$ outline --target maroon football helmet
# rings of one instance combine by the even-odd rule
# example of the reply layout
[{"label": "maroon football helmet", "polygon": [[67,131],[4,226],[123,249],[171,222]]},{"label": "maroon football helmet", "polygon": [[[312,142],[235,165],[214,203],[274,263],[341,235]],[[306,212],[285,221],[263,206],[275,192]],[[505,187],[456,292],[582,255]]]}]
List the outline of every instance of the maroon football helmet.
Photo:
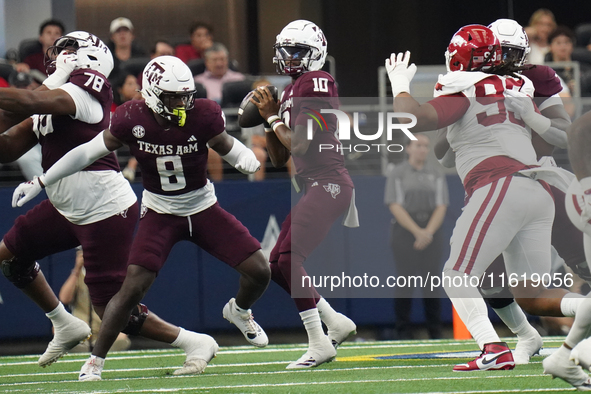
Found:
[{"label": "maroon football helmet", "polygon": [[477,71],[484,68],[500,64],[502,57],[502,52],[500,44],[494,33],[488,27],[481,25],[466,25],[456,32],[452,38],[445,54],[446,58],[446,64],[448,71]]}]

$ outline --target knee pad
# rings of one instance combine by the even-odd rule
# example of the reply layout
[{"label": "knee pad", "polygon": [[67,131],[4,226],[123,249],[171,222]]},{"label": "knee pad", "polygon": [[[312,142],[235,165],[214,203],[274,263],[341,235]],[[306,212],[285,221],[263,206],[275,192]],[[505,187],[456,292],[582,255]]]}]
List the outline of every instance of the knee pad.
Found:
[{"label": "knee pad", "polygon": [[37,276],[40,270],[39,264],[33,260],[28,261],[19,258],[15,256],[11,259],[2,261],[1,266],[2,272],[7,279],[20,289],[24,288],[32,282]]},{"label": "knee pad", "polygon": [[495,287],[490,289],[484,289],[478,288],[481,294],[488,305],[495,309],[500,309],[505,307],[511,304],[514,300],[513,295],[508,288],[504,287]]},{"label": "knee pad", "polygon": [[139,303],[132,311],[129,321],[127,325],[121,332],[130,335],[139,335],[141,329],[149,313],[147,307],[143,304]]},{"label": "knee pad", "polygon": [[588,263],[584,261],[578,264],[572,264],[570,267],[573,271],[576,274],[582,279],[588,282],[591,281],[591,272]]}]

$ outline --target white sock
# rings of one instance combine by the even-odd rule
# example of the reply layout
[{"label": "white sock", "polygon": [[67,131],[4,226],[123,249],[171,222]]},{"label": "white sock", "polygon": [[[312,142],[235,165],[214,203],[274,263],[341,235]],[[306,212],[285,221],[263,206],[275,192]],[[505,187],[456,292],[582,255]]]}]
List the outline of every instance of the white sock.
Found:
[{"label": "white sock", "polygon": [[71,314],[67,312],[63,304],[59,302],[58,306],[53,310],[45,314],[52,322],[53,326],[57,328],[66,324],[69,322],[72,316]]},{"label": "white sock", "polygon": [[444,269],[443,273],[451,280],[443,280],[443,286],[456,311],[479,346],[482,350],[485,343],[500,342],[498,335],[488,317],[488,310],[485,302],[477,288],[470,286],[463,286],[457,287],[453,285],[455,277],[461,277],[461,283],[470,283],[464,281],[465,274],[449,269]]},{"label": "white sock", "polygon": [[500,308],[493,308],[496,313],[510,330],[519,337],[525,337],[533,335],[538,332],[529,323],[525,314],[519,305],[514,301],[506,307]]},{"label": "white sock", "polygon": [[[484,343],[501,342],[488,316],[488,311],[485,303],[482,298],[456,298],[451,300],[458,314],[477,343],[481,350],[484,348]],[[477,292],[479,290],[473,289]]]},{"label": "white sock", "polygon": [[560,306],[562,314],[566,317],[575,317],[577,309],[581,304],[584,300],[585,296],[575,293],[567,293],[561,300]]},{"label": "white sock", "polygon": [[322,296],[317,303],[317,307],[319,314],[320,318],[328,327],[334,322],[334,318],[338,316],[338,312],[336,312],[326,300]]},{"label": "white sock", "polygon": [[562,345],[554,352],[558,354],[559,354],[563,357],[569,358],[571,350],[567,348],[563,345]]},{"label": "white sock", "polygon": [[94,364],[97,365],[102,368],[104,367],[105,359],[105,358],[100,357],[93,355],[91,355],[90,360],[89,358],[88,362],[92,362],[94,359]]},{"label": "white sock", "polygon": [[586,297],[579,307],[576,314],[573,325],[570,330],[565,340],[565,343],[572,348],[578,344],[579,342],[588,337],[591,325],[591,297]]},{"label": "white sock", "polygon": [[184,350],[188,354],[192,352],[195,349],[199,347],[200,341],[198,337],[200,334],[190,331],[186,330],[180,326],[180,330],[177,338],[170,344],[173,346]]},{"label": "white sock", "polygon": [[311,348],[315,345],[321,344],[323,340],[326,336],[324,332],[322,327],[322,323],[317,308],[313,308],[308,310],[300,312],[300,315],[308,335],[309,345]]}]

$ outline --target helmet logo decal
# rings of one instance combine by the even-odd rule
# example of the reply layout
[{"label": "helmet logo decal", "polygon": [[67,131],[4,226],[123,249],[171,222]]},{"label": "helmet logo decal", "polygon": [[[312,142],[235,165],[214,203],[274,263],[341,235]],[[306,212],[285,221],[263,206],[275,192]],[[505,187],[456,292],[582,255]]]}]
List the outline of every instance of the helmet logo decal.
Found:
[{"label": "helmet logo decal", "polygon": [[158,64],[157,62],[153,62],[150,67],[150,68],[145,70],[144,73],[147,77],[147,82],[152,83],[158,84],[161,80],[163,76],[164,71],[165,71],[163,67]]}]

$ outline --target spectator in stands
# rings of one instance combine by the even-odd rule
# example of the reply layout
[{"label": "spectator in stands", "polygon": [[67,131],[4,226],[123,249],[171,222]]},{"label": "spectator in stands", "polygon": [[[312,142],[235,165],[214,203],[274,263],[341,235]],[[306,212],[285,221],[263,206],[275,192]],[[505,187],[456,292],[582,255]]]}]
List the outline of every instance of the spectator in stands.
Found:
[{"label": "spectator in stands", "polygon": [[140,86],[138,80],[136,76],[130,73],[126,73],[119,76],[112,86],[113,90],[114,101],[114,105],[118,106],[122,104],[127,101],[135,99],[141,99],[141,95],[139,92]]},{"label": "spectator in stands", "polygon": [[28,55],[23,59],[16,66],[17,71],[22,72],[29,72],[32,70],[36,70],[40,72],[44,75],[46,75],[46,66],[44,60],[47,49],[60,37],[64,34],[65,29],[62,21],[51,19],[43,22],[40,27],[39,32],[39,41],[40,45],[37,51]]},{"label": "spectator in stands", "polygon": [[[84,321],[91,327],[92,335],[88,343],[79,344],[69,352],[86,352],[90,351],[89,346],[92,347],[98,336],[101,320],[98,315],[94,312],[90,298],[88,288],[84,282],[85,274],[83,253],[80,247],[76,251],[75,265],[67,279],[62,286],[59,293],[59,299],[64,305],[68,305],[73,315]],[[112,351],[127,350],[132,343],[126,334],[120,333],[110,350]]]},{"label": "spectator in stands", "polygon": [[[545,56],[545,61],[560,62],[569,62],[573,61],[572,56],[575,40],[575,35],[572,30],[565,26],[559,26],[552,32],[548,38],[550,45],[550,52]],[[579,62],[580,72],[580,87],[582,96],[589,96],[591,91],[591,65],[583,62]],[[574,92],[576,82],[573,68],[568,66],[566,67],[556,67],[555,70],[571,92]]]},{"label": "spectator in stands", "polygon": [[549,36],[554,30],[556,26],[554,15],[550,10],[542,8],[533,13],[529,21],[529,26],[525,28],[527,34],[530,42],[531,51],[529,53],[527,62],[533,64],[543,64],[545,55],[549,52]]},{"label": "spectator in stands", "polygon": [[[229,69],[229,56],[227,48],[222,43],[214,43],[204,54],[206,71],[194,77],[195,82],[203,85],[207,92],[207,98],[220,103],[222,99],[222,87],[225,82],[244,80],[245,76],[238,72]],[[223,161],[219,155],[210,148],[208,158],[208,173],[212,181],[221,181],[223,178]]]},{"label": "spectator in stands", "polygon": [[150,52],[151,59],[160,56],[175,56],[175,51],[174,47],[170,43],[170,42],[164,39],[158,39],[155,43]]},{"label": "spectator in stands", "polygon": [[134,28],[132,23],[128,18],[120,17],[113,20],[110,25],[111,40],[107,45],[113,54],[114,62],[114,67],[109,77],[110,82],[116,81],[121,71],[121,63],[133,58],[143,57],[147,56],[146,52],[134,42],[135,37],[133,32]]},{"label": "spectator in stands", "polygon": [[190,35],[190,43],[177,45],[175,49],[177,58],[178,57],[187,64],[190,60],[203,58],[205,50],[209,49],[213,44],[213,28],[209,25],[203,22],[197,21],[192,24],[189,29]]},{"label": "spectator in stands", "polygon": [[[140,88],[139,82],[137,77],[131,73],[121,73],[112,85],[114,100],[111,113],[112,111],[113,113],[116,107],[130,100],[141,99]],[[138,162],[130,153],[128,148],[121,149],[117,152],[118,158],[121,164],[127,163],[125,166],[121,165],[123,167],[122,174],[129,182],[134,182],[138,166]]]},{"label": "spectator in stands", "polygon": [[[393,216],[391,245],[396,265],[398,275],[407,277],[421,275],[425,281],[428,273],[440,273],[442,269],[443,245],[443,236],[441,228],[449,202],[448,190],[445,175],[437,168],[430,166],[427,162],[429,147],[429,138],[423,134],[415,134],[418,140],[410,140],[406,148],[409,160],[396,166],[388,175],[385,192],[385,202]],[[405,288],[400,288],[395,300],[396,328],[399,339],[413,339],[410,320],[413,286]],[[441,338],[441,305],[437,294],[424,290],[423,301],[429,336],[435,338]]]},{"label": "spectator in stands", "polygon": [[225,82],[244,80],[245,76],[238,72],[229,69],[229,54],[227,49],[222,43],[216,43],[204,52],[206,72],[195,76],[195,82],[201,83],[205,88],[207,92],[207,98],[220,103],[222,98],[222,87]]}]

